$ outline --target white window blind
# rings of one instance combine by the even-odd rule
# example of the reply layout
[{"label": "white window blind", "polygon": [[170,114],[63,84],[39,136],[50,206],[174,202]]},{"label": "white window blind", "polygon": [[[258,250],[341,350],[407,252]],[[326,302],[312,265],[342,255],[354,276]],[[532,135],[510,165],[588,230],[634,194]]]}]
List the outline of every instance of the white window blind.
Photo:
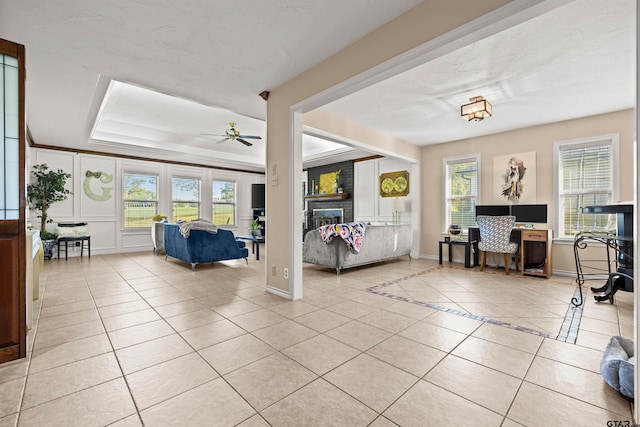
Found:
[{"label": "white window blind", "polygon": [[602,229],[607,223],[608,219],[607,215],[582,214],[582,207],[609,204],[614,200],[615,186],[614,172],[617,161],[617,141],[612,137],[585,142],[557,144],[557,187],[558,237],[573,238],[578,231],[585,230]]},{"label": "white window blind", "polygon": [[460,225],[465,231],[470,227],[475,226],[475,207],[478,199],[479,177],[479,156],[470,156],[472,157],[449,159],[445,159],[445,219],[444,230],[447,230],[451,224]]}]

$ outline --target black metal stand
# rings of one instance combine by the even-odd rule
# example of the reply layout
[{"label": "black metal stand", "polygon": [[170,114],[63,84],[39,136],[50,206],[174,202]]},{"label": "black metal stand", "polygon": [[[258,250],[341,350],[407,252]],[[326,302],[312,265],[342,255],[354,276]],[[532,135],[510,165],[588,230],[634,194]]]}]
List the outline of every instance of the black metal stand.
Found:
[{"label": "black metal stand", "polygon": [[[576,307],[582,305],[584,301],[582,286],[589,277],[595,278],[604,274],[608,277],[602,287],[590,287],[597,302],[608,301],[613,305],[615,293],[619,290],[633,292],[633,270],[626,267],[633,264],[633,256],[626,250],[633,245],[633,238],[602,232],[580,232],[574,240],[574,254],[577,274],[576,283],[578,284],[580,300],[575,296],[571,301]],[[606,248],[606,269],[603,265],[604,258],[586,259],[579,254],[589,246],[589,242],[603,244]]]}]

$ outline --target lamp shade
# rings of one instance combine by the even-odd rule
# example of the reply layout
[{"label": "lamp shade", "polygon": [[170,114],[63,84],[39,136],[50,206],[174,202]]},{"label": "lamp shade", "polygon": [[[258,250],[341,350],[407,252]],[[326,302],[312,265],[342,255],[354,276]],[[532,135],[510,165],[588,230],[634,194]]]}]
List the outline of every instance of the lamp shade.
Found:
[{"label": "lamp shade", "polygon": [[485,99],[481,96],[470,98],[470,103],[462,105],[461,108],[461,114],[466,120],[471,121],[480,121],[488,117],[492,117],[492,106],[489,101]]},{"label": "lamp shade", "polygon": [[405,212],[406,208],[405,200],[400,198],[395,198],[393,202],[393,208],[394,212]]}]

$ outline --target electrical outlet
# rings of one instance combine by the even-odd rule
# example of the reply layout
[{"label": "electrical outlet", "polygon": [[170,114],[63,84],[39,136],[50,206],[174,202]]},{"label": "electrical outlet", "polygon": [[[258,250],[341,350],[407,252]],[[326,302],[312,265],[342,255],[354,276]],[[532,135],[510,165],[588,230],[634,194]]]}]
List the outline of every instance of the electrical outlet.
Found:
[{"label": "electrical outlet", "polygon": [[284,279],[288,279],[288,268],[284,268]]},{"label": "electrical outlet", "polygon": [[276,276],[277,272],[276,267],[276,265],[272,265],[272,273],[271,271],[272,276]]}]

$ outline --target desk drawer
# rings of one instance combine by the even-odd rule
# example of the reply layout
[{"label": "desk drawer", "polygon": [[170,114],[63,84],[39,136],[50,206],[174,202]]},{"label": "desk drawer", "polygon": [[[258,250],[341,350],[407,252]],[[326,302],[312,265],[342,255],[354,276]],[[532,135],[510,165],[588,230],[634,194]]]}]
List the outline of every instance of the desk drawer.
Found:
[{"label": "desk drawer", "polygon": [[545,231],[540,231],[524,230],[522,233],[522,240],[535,241],[547,241],[547,232]]}]

